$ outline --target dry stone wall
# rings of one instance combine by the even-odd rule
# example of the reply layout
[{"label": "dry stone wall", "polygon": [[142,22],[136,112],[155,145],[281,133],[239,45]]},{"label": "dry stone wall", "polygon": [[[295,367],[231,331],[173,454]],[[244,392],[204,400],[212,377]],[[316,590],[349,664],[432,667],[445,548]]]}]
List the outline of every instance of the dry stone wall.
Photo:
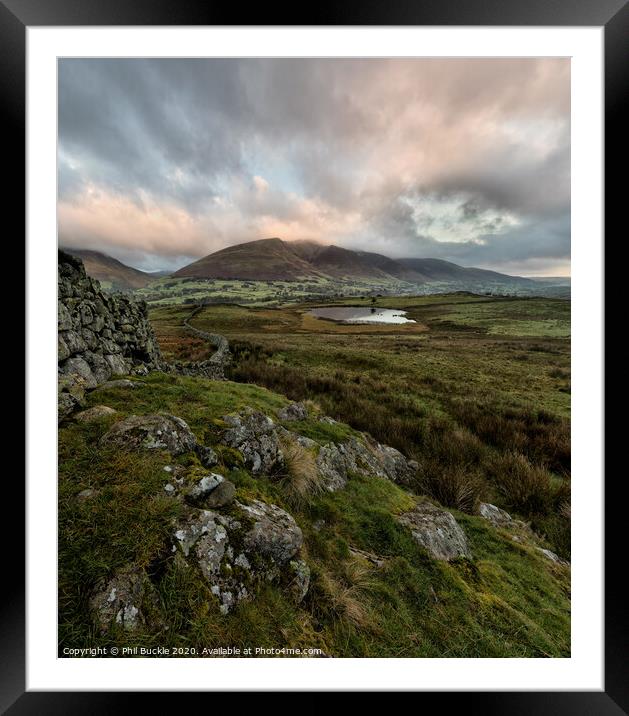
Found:
[{"label": "dry stone wall", "polygon": [[98,281],[87,276],[81,260],[59,251],[58,256],[58,325],[59,421],[81,404],[85,391],[108,381],[112,376],[146,372],[151,369],[164,368],[158,345],[149,322],[146,303],[123,295],[102,292]]}]

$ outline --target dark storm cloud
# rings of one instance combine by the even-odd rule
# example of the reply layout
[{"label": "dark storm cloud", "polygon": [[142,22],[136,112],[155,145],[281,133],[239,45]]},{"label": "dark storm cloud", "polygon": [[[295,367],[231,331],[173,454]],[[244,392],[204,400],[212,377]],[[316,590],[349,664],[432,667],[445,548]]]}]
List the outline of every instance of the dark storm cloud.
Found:
[{"label": "dark storm cloud", "polygon": [[430,255],[499,268],[551,257],[556,261],[569,261],[569,61],[556,60],[63,60],[59,64],[59,232],[66,243],[97,248],[120,257],[134,257],[135,265],[174,265],[229,244],[276,234],[284,238],[310,238],[401,255]]}]

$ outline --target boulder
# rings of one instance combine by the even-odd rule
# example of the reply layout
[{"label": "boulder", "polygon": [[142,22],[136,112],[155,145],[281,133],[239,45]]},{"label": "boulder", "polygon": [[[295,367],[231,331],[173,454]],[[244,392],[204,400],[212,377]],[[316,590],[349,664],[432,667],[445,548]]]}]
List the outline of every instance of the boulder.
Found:
[{"label": "boulder", "polygon": [[58,334],[58,361],[62,361],[66,359],[71,355],[68,347],[63,338],[61,334]]},{"label": "boulder", "polygon": [[230,480],[224,480],[208,495],[204,503],[207,508],[214,509],[219,509],[228,506],[234,502],[236,491],[235,485]]},{"label": "boulder", "polygon": [[97,405],[93,407],[82,411],[73,416],[79,422],[90,423],[103,417],[115,414],[117,411],[108,406],[102,405]]},{"label": "boulder", "polygon": [[113,425],[111,429],[101,437],[101,444],[115,446],[125,450],[156,449],[165,450],[173,455],[177,455],[196,450],[197,440],[185,421],[180,418],[166,414],[149,414],[140,416],[133,415]]},{"label": "boulder", "polygon": [[489,503],[485,503],[481,502],[478,507],[478,514],[482,517],[490,522],[494,527],[503,527],[513,522],[512,518],[508,513],[494,505]]},{"label": "boulder", "polygon": [[425,549],[436,559],[448,561],[460,558],[466,558],[471,559],[471,551],[465,534],[451,513],[436,506],[429,502],[421,502],[412,510],[399,516],[398,522],[409,529],[415,541]]},{"label": "boulder", "polygon": [[86,351],[83,355],[84,358],[90,366],[93,375],[96,381],[100,384],[110,379],[112,373],[111,368],[102,355],[98,353],[94,353],[90,351]]},{"label": "boulder", "polygon": [[[70,355],[81,353],[87,350],[87,345],[81,334],[73,330],[69,330],[65,331],[60,331],[58,335],[61,337]],[[60,357],[59,360],[63,360]]]},{"label": "boulder", "polygon": [[213,491],[224,481],[224,477],[221,474],[211,473],[208,475],[204,476],[194,485],[190,489],[186,495],[186,500],[192,504],[197,505],[203,502],[210,494]]},{"label": "boulder", "polygon": [[86,388],[95,388],[98,384],[96,379],[93,374],[89,365],[83,358],[76,356],[75,357],[69,358],[61,364],[59,370],[63,374],[80,378]]},{"label": "boulder", "polygon": [[364,435],[364,439],[353,437],[343,443],[338,444],[330,443],[322,447],[317,457],[317,465],[322,476],[325,487],[330,491],[335,491],[344,487],[352,473],[388,479],[394,482],[407,485],[417,470],[417,463],[407,460],[396,448],[381,445]]},{"label": "boulder", "polygon": [[275,505],[265,503],[256,499],[251,505],[241,505],[241,510],[253,521],[253,525],[244,537],[244,543],[248,550],[268,557],[280,564],[288,562],[299,550],[303,541],[302,532],[290,514]]},{"label": "boulder", "polygon": [[131,369],[131,361],[118,353],[114,352],[117,346],[116,346],[115,342],[111,352],[112,353],[106,353],[103,357],[107,362],[113,375],[127,375]]},{"label": "boulder", "polygon": [[244,462],[253,475],[272,474],[284,466],[284,457],[281,450],[275,424],[270,418],[257,411],[251,411],[235,415],[227,415],[222,418],[231,427],[222,435],[222,442],[231,447],[238,450],[243,456]]},{"label": "boulder", "polygon": [[68,309],[62,301],[58,301],[58,331],[67,331],[72,330],[73,326],[72,318]]},{"label": "boulder", "polygon": [[283,421],[298,421],[308,419],[308,412],[307,408],[303,402],[293,402],[278,411],[278,418]]},{"label": "boulder", "polygon": [[203,477],[191,488],[186,493],[185,498],[188,503],[197,506],[201,506],[205,508],[215,509],[228,506],[234,501],[236,489],[234,484],[219,474],[212,473]]},{"label": "boulder", "polygon": [[144,571],[136,567],[128,567],[118,572],[107,584],[104,588],[96,593],[90,600],[90,604],[101,632],[105,632],[113,626],[117,625],[128,631],[133,631],[145,622],[145,616],[143,612],[143,603],[149,600],[156,601],[156,596],[151,583]]},{"label": "boulder", "polygon": [[164,413],[139,416],[133,415],[115,424],[111,428],[101,439],[101,445],[115,445],[124,450],[148,450],[155,449],[166,450],[174,456],[187,452],[195,452],[204,467],[208,468],[217,463],[217,456],[213,449],[199,444],[185,421],[181,418]]},{"label": "boulder", "polygon": [[[239,601],[254,598],[260,583],[264,582],[282,580],[303,597],[307,590],[309,581],[309,569],[301,560],[292,560],[301,564],[291,567],[290,563],[302,544],[301,532],[290,515],[276,506],[257,501],[248,506],[235,502],[228,515],[222,515],[212,510],[200,510],[190,508],[178,525],[174,534],[175,548],[187,559],[197,564],[219,604],[220,611],[226,615]],[[228,482],[222,481],[209,495]]]}]

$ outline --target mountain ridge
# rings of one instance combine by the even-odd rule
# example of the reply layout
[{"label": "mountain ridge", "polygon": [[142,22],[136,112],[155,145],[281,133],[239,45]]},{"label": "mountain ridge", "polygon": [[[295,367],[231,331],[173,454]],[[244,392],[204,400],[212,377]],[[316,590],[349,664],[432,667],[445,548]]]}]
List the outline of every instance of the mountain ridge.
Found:
[{"label": "mountain ridge", "polygon": [[275,237],[240,243],[211,253],[170,274],[176,278],[192,277],[201,279],[280,280],[292,281],[313,278],[330,278],[340,280],[373,279],[405,281],[411,283],[429,283],[443,281],[476,281],[529,284],[532,280],[484,269],[462,266],[440,259],[407,258],[395,259],[373,252],[348,249],[331,244],[325,245],[307,239],[290,242]]},{"label": "mountain ridge", "polygon": [[106,284],[111,284],[111,288],[122,290],[129,290],[146,287],[150,283],[160,277],[131,267],[108,255],[95,250],[60,247],[65,252],[82,260],[87,274],[100,282],[105,284],[104,288],[107,288]]}]

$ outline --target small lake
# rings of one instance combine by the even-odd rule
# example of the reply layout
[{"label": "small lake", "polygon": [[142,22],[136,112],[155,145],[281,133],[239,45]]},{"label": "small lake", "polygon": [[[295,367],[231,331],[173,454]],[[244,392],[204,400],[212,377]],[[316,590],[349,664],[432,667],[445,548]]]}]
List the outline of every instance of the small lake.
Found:
[{"label": "small lake", "polygon": [[395,309],[387,309],[371,307],[329,306],[311,310],[307,314],[319,318],[350,324],[396,324],[415,323],[414,320],[406,318],[406,311]]}]

